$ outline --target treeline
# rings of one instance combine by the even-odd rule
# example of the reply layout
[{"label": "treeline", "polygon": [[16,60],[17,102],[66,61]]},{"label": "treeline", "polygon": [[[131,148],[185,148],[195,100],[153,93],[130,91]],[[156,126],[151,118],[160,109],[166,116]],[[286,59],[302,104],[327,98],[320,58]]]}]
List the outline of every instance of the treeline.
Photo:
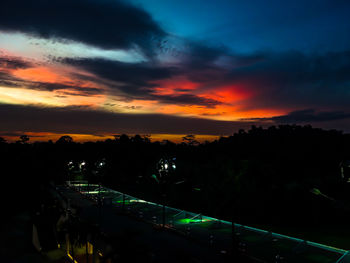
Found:
[{"label": "treeline", "polygon": [[[169,141],[153,142],[146,136],[133,136],[121,135],[105,141],[78,143],[68,136],[64,136],[55,142],[31,142],[30,137],[23,135],[16,143],[8,143],[0,138],[1,177],[3,189],[2,198],[3,206],[11,210],[40,203],[40,194],[39,187],[51,181],[58,183],[75,178],[85,178],[92,182],[99,182],[112,188],[149,200],[163,202],[162,191],[166,193],[166,201],[169,205],[213,216],[250,224],[306,224],[345,223],[349,220],[349,210],[350,190],[340,172],[341,163],[350,159],[350,135],[334,130],[328,131],[307,126],[281,125],[265,129],[253,126],[247,131],[241,130],[229,137],[224,137],[212,142],[199,143],[193,135],[185,136],[182,143],[176,144]],[[154,178],[159,176],[159,167],[157,163],[162,159],[175,159],[176,169],[171,170],[160,182]],[[69,168],[69,162],[78,164],[84,161],[84,167]],[[106,164],[101,169],[96,166],[102,161]],[[323,194],[316,195],[316,188]]]}]

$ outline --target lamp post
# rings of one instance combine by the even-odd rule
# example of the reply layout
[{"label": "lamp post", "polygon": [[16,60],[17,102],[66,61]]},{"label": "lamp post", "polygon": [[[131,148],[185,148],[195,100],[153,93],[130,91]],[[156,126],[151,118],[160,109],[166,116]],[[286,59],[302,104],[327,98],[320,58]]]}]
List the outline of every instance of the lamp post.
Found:
[{"label": "lamp post", "polygon": [[67,181],[75,180],[83,178],[86,170],[86,162],[84,161],[74,161],[72,160],[67,163]]},{"label": "lamp post", "polygon": [[101,220],[101,207],[102,203],[101,192],[101,185],[102,173],[104,168],[106,164],[106,162],[104,158],[95,163],[96,173],[98,177],[98,182],[99,187],[98,194],[98,198],[99,216],[99,224]]},{"label": "lamp post", "polygon": [[101,195],[100,197],[101,185],[101,180],[103,168],[104,168],[106,164],[105,159],[103,159],[99,161],[95,164],[97,170],[99,185],[99,192],[98,194],[100,199]]},{"label": "lamp post", "polygon": [[163,229],[165,227],[166,215],[166,208],[165,204],[166,200],[166,185],[168,181],[170,172],[175,170],[176,166],[175,162],[176,158],[166,159],[168,158],[161,158],[159,162],[157,163],[156,168],[158,172],[158,178],[156,175],[152,175],[152,179],[153,177],[159,185],[163,203],[162,208],[162,225]]},{"label": "lamp post", "polygon": [[[79,165],[79,170],[81,178],[82,179],[84,179],[85,176],[83,176],[87,173],[85,173],[86,169],[86,163],[84,160],[80,162]],[[78,189],[81,190],[81,187]]]},{"label": "lamp post", "polygon": [[71,177],[71,174],[74,168],[74,164],[73,161],[69,161],[67,165],[67,181],[70,181]]}]

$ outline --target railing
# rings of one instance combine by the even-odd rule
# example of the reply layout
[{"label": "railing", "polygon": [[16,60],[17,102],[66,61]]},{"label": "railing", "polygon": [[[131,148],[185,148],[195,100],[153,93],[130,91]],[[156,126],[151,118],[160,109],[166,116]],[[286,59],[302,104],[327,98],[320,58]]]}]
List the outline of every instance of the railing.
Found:
[{"label": "railing", "polygon": [[[254,257],[264,262],[298,262],[343,263],[350,262],[350,255],[349,251],[276,233],[269,231],[227,221],[166,206],[165,207],[165,223],[164,227],[172,229],[178,232],[195,239],[199,242],[208,244],[222,253],[226,253],[232,249],[232,234],[233,232],[239,248],[242,252]],[[78,181],[76,182],[69,182],[68,186],[73,188],[89,198],[97,202],[100,197],[103,200],[108,200],[108,204],[117,209],[121,209],[141,219],[158,226],[162,226],[163,210],[163,205],[140,199],[96,184],[89,184],[85,182]]]}]

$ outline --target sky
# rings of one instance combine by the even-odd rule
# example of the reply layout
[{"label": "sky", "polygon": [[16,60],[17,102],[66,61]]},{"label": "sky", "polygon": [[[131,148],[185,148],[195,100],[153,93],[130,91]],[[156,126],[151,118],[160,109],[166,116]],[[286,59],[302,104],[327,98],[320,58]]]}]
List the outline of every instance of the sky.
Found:
[{"label": "sky", "polygon": [[115,134],[147,134],[158,140],[167,139],[176,140],[187,134],[194,134],[203,140],[231,135],[239,129],[248,129],[252,125],[266,126],[285,124],[298,124],[350,132],[350,18],[350,2],[345,0],[313,0],[305,1],[249,0],[245,1],[227,0],[208,1],[190,0],[49,0],[2,0],[0,22],[0,135],[8,140],[14,140],[25,133],[35,140],[55,140],[63,135],[69,134],[76,140],[103,140]]}]

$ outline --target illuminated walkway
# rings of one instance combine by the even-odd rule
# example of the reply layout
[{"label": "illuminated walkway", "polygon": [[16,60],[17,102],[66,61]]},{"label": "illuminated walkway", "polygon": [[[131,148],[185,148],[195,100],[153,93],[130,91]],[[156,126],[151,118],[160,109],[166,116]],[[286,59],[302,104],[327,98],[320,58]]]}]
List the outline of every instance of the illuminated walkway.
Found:
[{"label": "illuminated walkway", "polygon": [[[344,250],[275,233],[235,223],[234,225],[236,241],[241,251],[247,255],[262,262],[291,262],[350,263],[350,255],[349,251]],[[196,241],[197,242],[211,247],[219,253],[225,254],[230,252],[232,245],[232,223],[214,218],[177,209],[170,207],[165,207],[165,227]],[[97,202],[99,194],[106,205],[108,204],[114,208],[134,216],[142,220],[153,224],[156,226],[161,226],[163,222],[163,205],[150,202],[104,187],[80,182],[69,182],[69,186],[88,198]]]}]

